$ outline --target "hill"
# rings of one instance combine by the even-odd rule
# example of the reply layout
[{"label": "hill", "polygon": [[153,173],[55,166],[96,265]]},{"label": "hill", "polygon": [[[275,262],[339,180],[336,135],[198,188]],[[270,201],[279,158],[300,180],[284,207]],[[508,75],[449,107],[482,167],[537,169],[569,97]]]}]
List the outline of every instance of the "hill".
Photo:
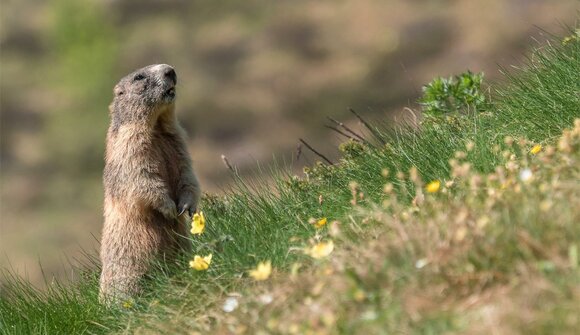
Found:
[{"label": "hill", "polygon": [[[425,117],[419,122],[395,128],[378,125],[367,125],[366,135],[341,145],[343,156],[337,164],[320,163],[305,169],[305,177],[296,177],[279,168],[272,169],[274,183],[244,180],[232,172],[237,184],[223,196],[205,196],[202,209],[208,222],[205,233],[191,237],[196,256],[214,255],[207,271],[196,271],[187,265],[194,254],[175,264],[161,265],[148,281],[147,295],[108,310],[97,303],[97,272],[93,263],[78,271],[79,281],[70,287],[54,283],[43,293],[7,272],[0,302],[0,330],[6,334],[59,333],[287,333],[461,333],[573,333],[579,326],[580,307],[578,248],[580,244],[580,184],[579,158],[580,140],[580,38],[577,31],[563,41],[555,40],[531,56],[526,68],[506,75],[506,82],[487,92],[481,89],[479,76],[469,73],[451,79],[436,79],[426,87],[423,102]],[[270,262],[274,272],[264,281],[257,281],[248,274],[261,262]]]}]

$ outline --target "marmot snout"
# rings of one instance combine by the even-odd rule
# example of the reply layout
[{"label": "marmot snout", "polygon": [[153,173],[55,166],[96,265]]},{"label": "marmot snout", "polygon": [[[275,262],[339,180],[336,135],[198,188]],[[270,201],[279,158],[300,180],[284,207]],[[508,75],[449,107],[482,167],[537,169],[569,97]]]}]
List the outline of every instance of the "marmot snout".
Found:
[{"label": "marmot snout", "polygon": [[104,223],[101,246],[102,271],[100,281],[100,296],[104,301],[116,300],[120,297],[129,297],[139,292],[139,281],[149,269],[152,261],[159,259],[171,260],[177,252],[188,248],[186,214],[191,215],[196,210],[200,192],[197,180],[193,172],[185,141],[185,134],[179,125],[175,115],[175,87],[177,80],[175,70],[169,65],[159,64],[145,67],[134,72],[121,79],[114,89],[114,98],[110,108],[111,121],[107,136],[104,174],[103,178],[105,194],[104,207]]}]

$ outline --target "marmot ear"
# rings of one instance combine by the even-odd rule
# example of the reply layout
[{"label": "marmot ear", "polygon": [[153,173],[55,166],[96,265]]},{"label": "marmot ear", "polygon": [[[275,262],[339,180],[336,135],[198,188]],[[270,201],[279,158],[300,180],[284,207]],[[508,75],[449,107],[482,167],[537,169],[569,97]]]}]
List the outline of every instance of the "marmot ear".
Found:
[{"label": "marmot ear", "polygon": [[124,94],[124,90],[118,85],[117,84],[114,88],[114,95],[117,96],[122,95]]}]

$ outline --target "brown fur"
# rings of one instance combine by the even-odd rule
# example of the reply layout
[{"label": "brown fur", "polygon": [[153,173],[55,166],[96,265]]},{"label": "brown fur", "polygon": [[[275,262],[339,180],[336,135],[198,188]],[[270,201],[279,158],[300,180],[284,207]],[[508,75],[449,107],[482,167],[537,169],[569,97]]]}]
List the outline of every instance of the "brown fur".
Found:
[{"label": "brown fur", "polygon": [[192,214],[196,209],[200,192],[198,183],[191,166],[191,162],[186,148],[184,132],[179,125],[174,112],[174,94],[170,93],[176,82],[175,72],[167,65],[152,65],[136,71],[121,80],[115,88],[115,97],[110,107],[111,123],[107,136],[104,177],[105,198],[104,203],[104,225],[101,244],[102,271],[100,281],[100,298],[106,302],[129,298],[140,292],[139,282],[150,268],[152,262],[161,258],[171,260],[179,250],[187,249],[189,245],[186,213]]}]

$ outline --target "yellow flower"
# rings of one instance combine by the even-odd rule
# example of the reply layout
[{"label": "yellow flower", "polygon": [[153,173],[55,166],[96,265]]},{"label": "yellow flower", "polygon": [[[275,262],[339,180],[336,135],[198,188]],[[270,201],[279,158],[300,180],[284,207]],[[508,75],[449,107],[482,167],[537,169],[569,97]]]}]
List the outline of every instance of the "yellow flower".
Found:
[{"label": "yellow flower", "polygon": [[133,305],[132,301],[128,300],[126,301],[124,301],[122,306],[126,309],[130,309],[134,306]]},{"label": "yellow flower", "polygon": [[535,145],[531,148],[530,153],[534,155],[538,154],[542,149],[543,148],[542,145],[538,144]]},{"label": "yellow flower", "polygon": [[441,184],[442,183],[438,180],[434,180],[427,184],[425,188],[427,192],[431,193],[435,193],[439,191]]},{"label": "yellow flower", "polygon": [[323,226],[327,224],[327,218],[325,217],[323,218],[322,218],[315,222],[315,224],[314,224],[317,229],[321,229]]},{"label": "yellow flower", "polygon": [[198,255],[195,255],[193,260],[189,263],[190,267],[198,271],[200,271],[207,270],[210,264],[211,264],[212,254],[209,254],[208,256],[202,257]]},{"label": "yellow flower", "polygon": [[260,262],[255,269],[249,271],[249,275],[257,281],[262,281],[268,279],[272,271],[271,261],[267,261],[265,262]]},{"label": "yellow flower", "polygon": [[195,213],[192,219],[192,223],[191,234],[195,235],[200,234],[202,234],[205,228],[205,218],[203,212],[200,211],[199,213]]},{"label": "yellow flower", "polygon": [[326,257],[331,254],[334,248],[334,245],[332,240],[327,241],[329,242],[320,242],[312,247],[308,249],[305,250],[305,253],[312,257],[316,259],[320,259]]}]

